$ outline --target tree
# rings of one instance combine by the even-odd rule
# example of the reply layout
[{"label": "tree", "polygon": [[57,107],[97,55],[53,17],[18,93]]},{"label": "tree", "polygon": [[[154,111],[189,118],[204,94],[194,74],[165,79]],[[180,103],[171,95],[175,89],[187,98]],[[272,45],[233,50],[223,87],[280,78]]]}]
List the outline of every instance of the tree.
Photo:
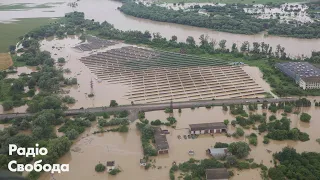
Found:
[{"label": "tree", "polygon": [[13,109],[14,105],[13,107],[13,101],[9,100],[5,101],[2,103],[2,104],[4,111],[7,111]]},{"label": "tree", "polygon": [[225,49],[226,45],[226,40],[222,40],[219,42],[219,46],[221,49]]},{"label": "tree", "polygon": [[310,115],[306,113],[302,113],[300,116],[300,120],[304,122],[310,122],[311,118],[311,115]]},{"label": "tree", "polygon": [[236,131],[235,134],[234,132],[235,136],[240,136],[240,137],[244,135],[244,132],[242,128],[238,127],[237,129],[236,127]]},{"label": "tree", "polygon": [[243,158],[249,155],[249,153],[250,149],[248,144],[244,142],[234,142],[230,144],[229,145],[228,150],[234,155],[238,158]]},{"label": "tree", "polygon": [[65,63],[65,61],[66,63],[65,58],[61,57],[62,58],[58,58],[58,63]]},{"label": "tree", "polygon": [[186,41],[188,45],[195,46],[195,41],[193,37],[192,36],[188,36],[186,40]]},{"label": "tree", "polygon": [[229,124],[229,120],[227,118],[225,121],[224,119],[224,124],[227,125]]},{"label": "tree", "polygon": [[237,160],[235,156],[227,156],[226,159],[227,164],[231,167],[236,165],[237,164]]},{"label": "tree", "polygon": [[259,132],[262,133],[260,132],[265,132],[267,129],[267,124],[265,123],[261,123],[258,127]]},{"label": "tree", "polygon": [[216,145],[215,143],[214,148],[228,148],[229,144],[220,142],[216,142]]},{"label": "tree", "polygon": [[174,35],[172,36],[170,41],[175,42],[177,41],[177,36]]},{"label": "tree", "polygon": [[100,163],[96,165],[95,168],[96,173],[97,172],[101,172],[105,171],[106,167],[102,164]]},{"label": "tree", "polygon": [[108,173],[111,175],[115,175],[121,172],[122,171],[117,168],[114,169],[113,169]]},{"label": "tree", "polygon": [[71,129],[71,130],[66,132],[65,134],[68,138],[68,139],[72,140],[76,139],[79,135],[79,134],[75,129]]},{"label": "tree", "polygon": [[275,115],[271,115],[269,118],[269,121],[272,121],[277,119]]},{"label": "tree", "polygon": [[116,100],[111,100],[110,103],[110,107],[114,107],[118,106],[118,102],[117,104]]},{"label": "tree", "polygon": [[16,48],[16,46],[14,45],[10,45],[9,48],[9,52],[14,52]]}]

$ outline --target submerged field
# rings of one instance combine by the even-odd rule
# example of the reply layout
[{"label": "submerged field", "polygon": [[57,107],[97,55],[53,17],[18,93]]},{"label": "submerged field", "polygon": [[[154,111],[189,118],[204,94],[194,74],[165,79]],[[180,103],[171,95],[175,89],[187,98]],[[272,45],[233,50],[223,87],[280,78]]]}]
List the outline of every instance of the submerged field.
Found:
[{"label": "submerged field", "polygon": [[3,52],[9,52],[8,48],[10,45],[14,45],[19,41],[19,37],[24,35],[26,33],[36,28],[54,21],[53,19],[49,18],[32,18],[30,19],[19,19],[19,21],[16,21],[11,23],[5,24],[7,23],[0,23],[0,40],[1,38],[0,45],[0,53]]}]

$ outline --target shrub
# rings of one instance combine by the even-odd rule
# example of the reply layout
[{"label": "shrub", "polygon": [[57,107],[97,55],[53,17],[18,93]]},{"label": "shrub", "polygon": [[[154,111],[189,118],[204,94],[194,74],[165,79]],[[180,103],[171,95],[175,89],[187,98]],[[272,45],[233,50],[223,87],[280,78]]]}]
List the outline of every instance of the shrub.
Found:
[{"label": "shrub", "polygon": [[117,168],[114,169],[109,172],[110,175],[115,175],[121,172],[122,171]]},{"label": "shrub", "polygon": [[228,148],[229,144],[220,142],[216,142],[216,145],[215,143],[214,148]]},{"label": "shrub", "polygon": [[96,165],[95,168],[96,173],[97,172],[101,172],[105,171],[105,167],[106,168],[103,164],[100,163]]},{"label": "shrub", "polygon": [[65,61],[66,63],[65,58],[58,58],[58,63],[65,63]]},{"label": "shrub", "polygon": [[269,122],[270,121],[276,120],[276,116],[275,115],[271,115],[269,118]]},{"label": "shrub", "polygon": [[111,100],[110,103],[110,107],[114,107],[118,106],[118,104],[115,100]]},{"label": "shrub", "polygon": [[300,120],[304,122],[310,122],[311,118],[311,116],[310,115],[306,113],[302,113],[300,116]]}]

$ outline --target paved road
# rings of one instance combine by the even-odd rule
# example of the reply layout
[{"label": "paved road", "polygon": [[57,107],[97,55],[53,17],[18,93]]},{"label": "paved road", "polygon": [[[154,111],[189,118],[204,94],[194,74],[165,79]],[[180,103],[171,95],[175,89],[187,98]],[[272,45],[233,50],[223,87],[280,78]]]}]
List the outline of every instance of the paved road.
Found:
[{"label": "paved road", "polygon": [[[270,98],[254,98],[250,99],[227,99],[211,100],[195,101],[175,102],[174,101],[172,105],[174,109],[183,108],[199,107],[203,107],[207,105],[213,105],[217,106],[225,104],[225,105],[236,104],[243,104],[256,103],[260,104],[265,100],[267,100],[269,104],[270,103],[285,102],[298,100],[298,98],[280,98],[276,99]],[[168,103],[145,104],[143,104],[127,105],[115,107],[99,107],[83,109],[72,109],[65,111],[66,116],[67,115],[75,115],[87,112],[95,113],[102,112],[106,112],[121,111],[126,110],[134,114],[135,114],[140,111],[146,111],[144,112],[150,111],[163,110],[168,107],[170,107],[170,102]],[[18,113],[14,114],[0,114],[0,120],[5,119],[10,119],[18,117],[23,117],[30,116],[33,114],[27,113]]]}]

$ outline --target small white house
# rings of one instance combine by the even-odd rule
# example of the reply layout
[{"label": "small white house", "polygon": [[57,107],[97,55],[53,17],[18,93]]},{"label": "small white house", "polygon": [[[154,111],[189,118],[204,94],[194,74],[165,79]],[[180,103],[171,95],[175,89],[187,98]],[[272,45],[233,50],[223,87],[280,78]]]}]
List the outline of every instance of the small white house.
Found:
[{"label": "small white house", "polygon": [[115,169],[115,161],[107,161],[106,168],[107,166],[107,171],[109,172],[114,169]]}]

